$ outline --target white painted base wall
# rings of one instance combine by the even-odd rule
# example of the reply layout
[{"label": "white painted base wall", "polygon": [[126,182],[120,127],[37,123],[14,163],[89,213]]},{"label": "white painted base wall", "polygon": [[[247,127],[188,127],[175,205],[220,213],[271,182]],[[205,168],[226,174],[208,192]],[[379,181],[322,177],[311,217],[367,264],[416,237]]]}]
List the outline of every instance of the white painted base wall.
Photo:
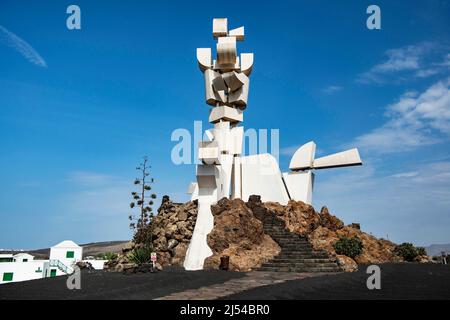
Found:
[{"label": "white painted base wall", "polygon": [[[49,260],[35,260],[28,262],[6,262],[0,263],[0,284],[4,284],[14,282],[18,282],[31,280],[38,279],[42,278],[44,273],[44,263]],[[4,273],[13,273],[13,277],[12,281],[3,281],[3,277]],[[40,272],[36,272],[39,268]]]},{"label": "white painted base wall", "polygon": [[[50,277],[50,270],[56,270],[56,276],[62,276],[67,274],[56,267],[48,267],[49,260],[34,260],[27,262],[6,262],[0,263],[0,284],[5,284],[9,283],[26,281],[38,279],[46,277]],[[109,260],[83,260],[84,262],[88,262],[92,265],[95,270],[104,270],[104,264]],[[12,281],[3,281],[3,277],[4,273],[13,273],[13,277]],[[36,272],[36,270],[40,270],[40,272]]]}]

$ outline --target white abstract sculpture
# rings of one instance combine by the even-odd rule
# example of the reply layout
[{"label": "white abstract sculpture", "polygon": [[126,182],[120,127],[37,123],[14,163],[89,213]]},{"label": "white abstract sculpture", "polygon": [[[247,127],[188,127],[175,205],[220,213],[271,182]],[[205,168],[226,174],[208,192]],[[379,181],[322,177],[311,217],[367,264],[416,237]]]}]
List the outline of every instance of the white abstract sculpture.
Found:
[{"label": "white abstract sculpture", "polygon": [[204,73],[206,103],[212,106],[209,116],[209,122],[215,127],[204,132],[208,140],[200,142],[198,148],[198,156],[202,163],[197,166],[196,174],[197,182],[189,185],[190,200],[198,200],[198,214],[192,238],[186,254],[184,264],[185,270],[198,270],[203,269],[204,260],[213,254],[207,243],[207,235],[213,230],[214,222],[210,207],[223,197],[234,199],[239,198],[247,200],[250,195],[260,195],[262,201],[274,201],[284,205],[290,200],[302,201],[311,205],[314,177],[312,170],[357,165],[362,164],[358,151],[354,149],[315,159],[315,142],[309,142],[298,149],[292,157],[289,167],[291,172],[282,173],[275,158],[269,154],[260,154],[242,157],[242,149],[244,133],[243,127],[238,125],[243,119],[243,111],[247,105],[250,81],[249,77],[253,67],[253,53],[243,53],[238,56],[236,42],[244,40],[244,27],[228,30],[228,22],[226,18],[213,20],[213,38],[217,39],[216,59],[212,59],[211,48],[197,48],[197,58],[200,70]]}]

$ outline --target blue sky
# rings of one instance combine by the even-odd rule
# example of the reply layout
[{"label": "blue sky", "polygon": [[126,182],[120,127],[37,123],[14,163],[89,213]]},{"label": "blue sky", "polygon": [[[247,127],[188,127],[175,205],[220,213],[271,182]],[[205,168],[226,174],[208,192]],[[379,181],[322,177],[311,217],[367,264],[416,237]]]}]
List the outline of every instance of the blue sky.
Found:
[{"label": "blue sky", "polygon": [[[0,9],[0,248],[35,248],[48,246],[65,239],[83,242],[128,239],[129,192],[133,190],[134,169],[144,154],[150,156],[157,195],[168,194],[177,201],[185,201],[187,186],[194,177],[194,165],[174,165],[169,155],[175,143],[170,140],[172,131],[178,128],[193,130],[193,120],[202,120],[208,127],[202,76],[196,65],[195,48],[214,46],[211,33],[212,17],[228,17],[230,27],[246,26],[246,41],[239,44],[239,51],[255,53],[249,101],[243,125],[247,128],[280,129],[280,165],[285,171],[295,148],[311,140],[317,143],[319,154],[333,153],[348,147],[358,146],[365,163],[364,167],[317,171],[314,199],[316,210],[325,205],[347,223],[360,222],[364,230],[397,242],[410,241],[418,245],[450,242],[450,42],[450,1],[277,1],[241,2],[238,9],[210,2],[78,1],[16,1],[2,0]],[[71,4],[80,5],[83,29],[71,31],[66,28],[66,7]],[[368,30],[366,9],[372,3],[381,7],[382,30]]]}]

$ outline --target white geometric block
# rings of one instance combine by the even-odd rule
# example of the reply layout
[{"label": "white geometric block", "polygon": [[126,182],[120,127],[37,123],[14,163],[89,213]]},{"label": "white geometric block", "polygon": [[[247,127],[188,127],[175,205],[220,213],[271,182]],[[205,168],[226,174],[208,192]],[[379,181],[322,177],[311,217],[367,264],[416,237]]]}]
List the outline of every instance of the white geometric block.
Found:
[{"label": "white geometric block", "polygon": [[232,176],[233,159],[233,155],[227,154],[222,154],[219,156],[220,160],[220,166],[217,167],[220,173],[219,177],[217,195],[218,200],[224,197],[230,198],[230,191]]},{"label": "white geometric block", "polygon": [[209,121],[211,123],[215,123],[221,121],[219,120],[229,121],[233,123],[240,122],[244,121],[243,120],[243,112],[242,110],[226,106],[218,106],[220,107],[215,107],[210,110]]},{"label": "white geometric block", "polygon": [[241,72],[248,76],[250,76],[250,75],[252,71],[254,61],[254,57],[253,53],[241,53],[240,56],[240,66]]},{"label": "white geometric block", "polygon": [[213,70],[217,70],[223,72],[236,71],[240,71],[240,58],[238,57],[236,58],[236,62],[233,66],[233,64],[221,65],[215,60],[213,60],[213,64],[212,68]]},{"label": "white geometric block", "polygon": [[216,91],[223,91],[228,89],[227,85],[224,78],[223,79],[223,75],[222,75],[215,77],[212,82],[213,87],[215,90]]},{"label": "white geometric block", "polygon": [[187,193],[190,194],[192,194],[198,186],[197,183],[193,182],[192,181],[189,185]]},{"label": "white geometric block", "polygon": [[197,59],[199,66],[200,70],[203,72],[207,69],[211,68],[212,66],[211,48],[197,48]]},{"label": "white geometric block", "polygon": [[240,155],[242,154],[243,142],[244,133],[244,129],[241,125],[240,127],[235,127],[231,128],[231,143],[230,154],[235,155]]},{"label": "white geometric block", "polygon": [[214,90],[213,85],[212,85],[215,78],[220,77],[220,73],[214,71],[210,69],[206,69],[204,73],[205,81],[205,99],[207,104],[214,106],[219,102],[223,103],[227,101],[224,91],[218,91]]},{"label": "white geometric block", "polygon": [[216,47],[217,49],[217,63],[220,65],[232,65],[236,64],[237,51],[236,46],[236,38],[232,37],[220,37]]},{"label": "white geometric block", "polygon": [[199,191],[199,195],[202,190],[211,189],[217,189],[216,176],[218,176],[218,171],[215,165],[197,165],[197,170],[196,174]]},{"label": "white geometric block", "polygon": [[242,176],[241,179],[242,200],[247,201],[250,195],[260,195],[263,202],[272,201],[285,205],[289,202],[289,197],[283,181],[281,173],[276,159],[270,154],[260,154],[243,157],[241,159]]},{"label": "white geometric block", "polygon": [[314,180],[314,175],[310,170],[305,172],[287,172],[283,173],[283,178],[286,186],[288,190],[289,195],[292,200],[298,201],[302,201],[308,204],[312,204],[312,196]]},{"label": "white geometric block", "polygon": [[192,195],[191,196],[191,201],[198,199],[198,184],[195,182],[191,182],[188,189],[188,194]]},{"label": "white geometric block", "polygon": [[305,144],[299,148],[297,150],[292,157],[290,162],[289,169],[294,170],[301,170],[308,169],[312,168],[314,160],[316,145],[313,141],[312,141]]},{"label": "white geometric block", "polygon": [[223,121],[222,122],[218,122],[214,124],[214,140],[217,144],[218,145],[219,153],[229,153],[231,145],[230,123],[231,122]]},{"label": "white geometric block", "polygon": [[209,129],[205,130],[203,138],[204,138],[204,141],[212,141],[214,138],[214,129]]},{"label": "white geometric block", "polygon": [[232,170],[232,174],[231,195],[231,199],[240,199],[242,198],[241,187],[241,159],[239,156],[235,156]]},{"label": "white geometric block", "polygon": [[219,150],[218,145],[216,141],[201,141],[200,143],[199,141],[198,156],[199,160],[200,160],[206,164],[219,164]]},{"label": "white geometric block", "polygon": [[240,41],[244,41],[245,31],[243,25],[242,27],[236,28],[229,31],[228,34],[230,36],[236,37],[236,40]]},{"label": "white geometric block", "polygon": [[363,165],[357,148],[337,153],[327,156],[319,158],[314,160],[313,165],[314,169],[322,169],[340,167],[354,166],[359,165]]},{"label": "white geometric block", "polygon": [[231,92],[235,91],[240,88],[247,82],[248,82],[248,78],[245,74],[232,71],[233,72],[228,72],[223,74],[222,76],[224,80],[226,85]]},{"label": "white geometric block", "polygon": [[214,18],[213,21],[213,36],[216,40],[219,37],[227,36],[228,32],[227,18]]},{"label": "white geometric block", "polygon": [[242,87],[237,90],[228,94],[228,103],[232,104],[243,110],[246,108],[248,100],[249,86],[250,81],[248,77],[244,79],[244,83]]}]

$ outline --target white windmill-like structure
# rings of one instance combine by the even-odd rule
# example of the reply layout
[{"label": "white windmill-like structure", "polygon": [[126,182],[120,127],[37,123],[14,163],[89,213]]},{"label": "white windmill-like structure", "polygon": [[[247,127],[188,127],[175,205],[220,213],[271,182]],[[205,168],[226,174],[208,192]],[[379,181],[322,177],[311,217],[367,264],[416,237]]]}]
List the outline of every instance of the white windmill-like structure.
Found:
[{"label": "white windmill-like structure", "polygon": [[216,59],[212,59],[212,48],[197,48],[197,58],[200,69],[204,73],[206,102],[210,106],[209,122],[214,126],[204,132],[208,140],[200,142],[198,149],[198,156],[202,163],[197,165],[196,174],[197,181],[189,186],[189,192],[192,200],[198,200],[198,214],[193,234],[184,263],[185,270],[202,270],[204,261],[212,252],[207,243],[207,236],[213,228],[214,221],[210,206],[224,197],[247,200],[250,195],[260,195],[262,201],[274,201],[284,205],[290,200],[302,201],[311,205],[314,180],[313,170],[338,167],[360,165],[362,164],[357,148],[315,159],[316,143],[310,142],[300,147],[293,156],[289,166],[290,172],[282,173],[276,160],[271,154],[260,154],[248,156],[242,156],[244,129],[238,124],[243,121],[243,112],[247,105],[250,81],[249,77],[253,66],[253,53],[237,53],[237,41],[244,41],[244,27],[228,30],[227,18],[213,19],[213,37],[217,40],[216,51]]}]

